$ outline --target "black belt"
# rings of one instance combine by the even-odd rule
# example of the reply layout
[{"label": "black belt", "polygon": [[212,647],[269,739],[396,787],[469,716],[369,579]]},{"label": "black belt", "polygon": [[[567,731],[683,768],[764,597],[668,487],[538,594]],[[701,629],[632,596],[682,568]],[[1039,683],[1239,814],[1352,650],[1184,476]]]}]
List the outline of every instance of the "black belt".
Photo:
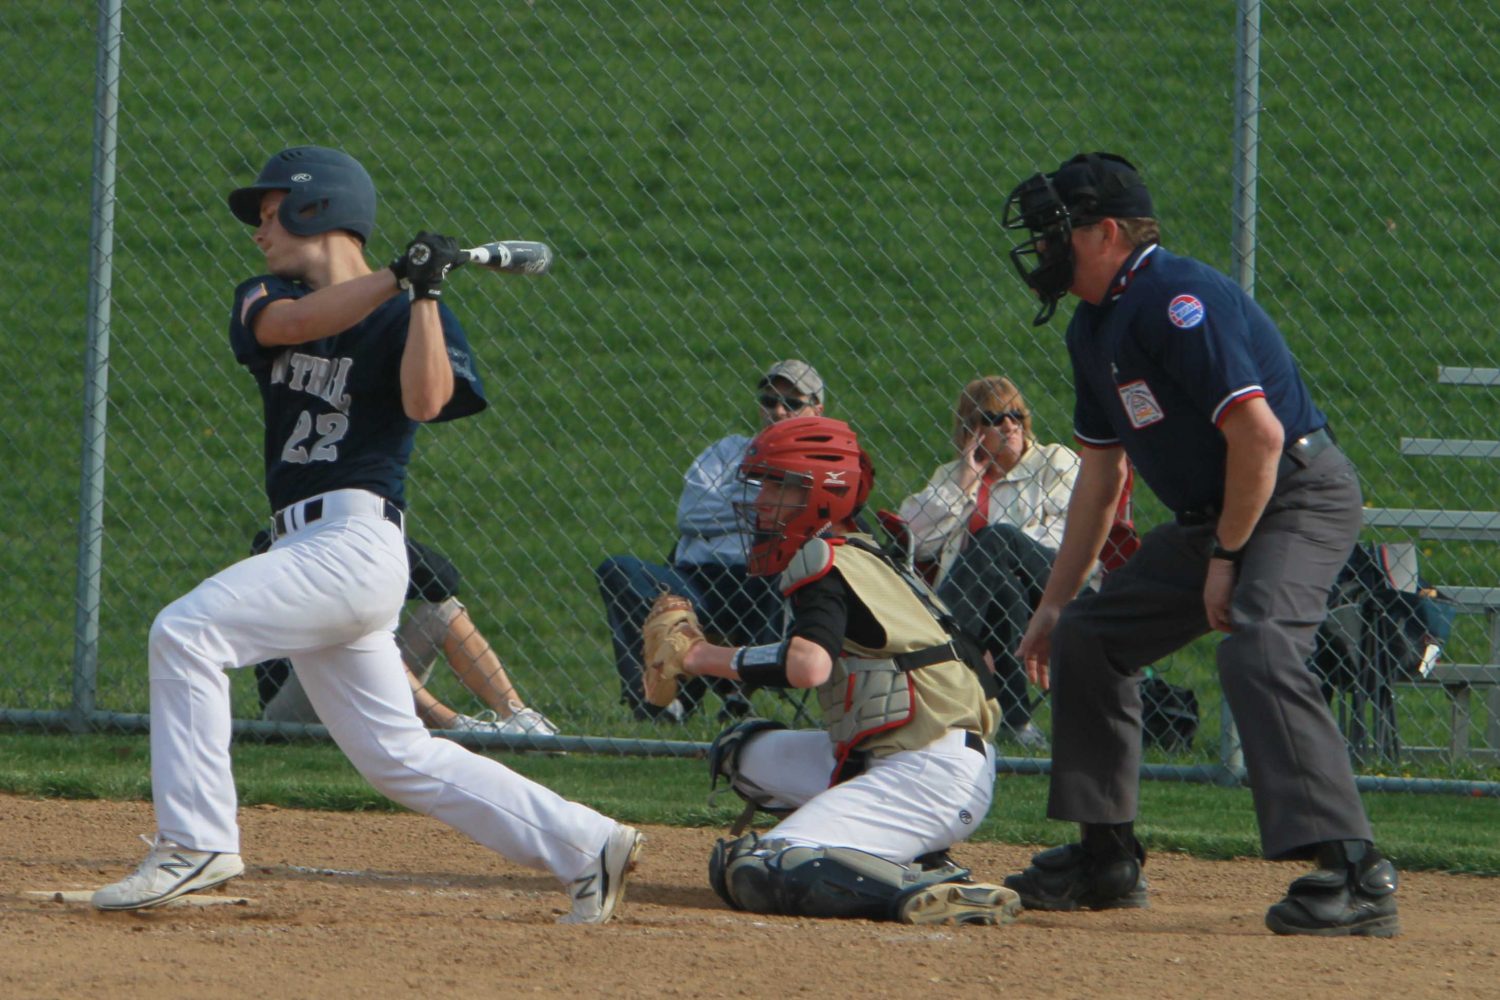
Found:
[{"label": "black belt", "polygon": [[1194,527],[1216,522],[1220,512],[1218,506],[1209,506],[1176,512],[1175,519],[1178,525],[1186,527]]},{"label": "black belt", "polygon": [[[1324,427],[1302,436],[1286,446],[1279,460],[1277,471],[1278,480],[1298,470],[1307,468],[1317,456],[1327,449],[1336,445],[1336,438],[1328,428]],[[1221,510],[1215,504],[1176,512],[1175,519],[1178,524],[1185,527],[1199,526],[1216,522]]]},{"label": "black belt", "polygon": [[986,756],[986,744],[984,739],[978,734],[972,731],[965,731],[965,746],[982,756]]},{"label": "black belt", "polygon": [[[318,521],[323,515],[323,502],[321,498],[315,498],[302,504],[303,514],[302,522],[304,526]],[[403,516],[401,509],[389,499],[383,499],[381,517],[401,529]],[[293,504],[275,513],[273,518],[274,534],[278,538],[288,533],[287,514],[298,504]]]},{"label": "black belt", "polygon": [[1284,450],[1278,466],[1278,478],[1289,475],[1298,470],[1307,468],[1318,455],[1336,444],[1336,440],[1329,428],[1325,427],[1306,434],[1287,445]]}]

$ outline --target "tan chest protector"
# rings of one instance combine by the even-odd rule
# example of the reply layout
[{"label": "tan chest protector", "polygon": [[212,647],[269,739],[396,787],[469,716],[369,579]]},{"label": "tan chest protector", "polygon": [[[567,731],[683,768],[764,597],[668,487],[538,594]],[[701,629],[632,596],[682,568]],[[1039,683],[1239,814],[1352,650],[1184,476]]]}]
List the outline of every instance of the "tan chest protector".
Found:
[{"label": "tan chest protector", "polygon": [[973,671],[959,659],[947,632],[897,572],[878,555],[836,540],[812,539],[797,553],[780,580],[786,595],[832,571],[836,559],[839,576],[881,625],[886,641],[880,648],[868,648],[845,638],[843,654],[835,660],[829,680],[815,690],[840,771],[855,748],[879,756],[903,750],[921,749],[954,728],[964,728],[988,737],[993,731],[997,713],[993,701],[986,701]]}]

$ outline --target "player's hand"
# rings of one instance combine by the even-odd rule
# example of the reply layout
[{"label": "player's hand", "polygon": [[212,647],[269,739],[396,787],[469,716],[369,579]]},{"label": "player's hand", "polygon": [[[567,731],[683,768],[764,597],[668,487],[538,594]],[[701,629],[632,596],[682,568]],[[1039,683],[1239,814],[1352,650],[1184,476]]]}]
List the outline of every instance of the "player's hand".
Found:
[{"label": "player's hand", "polygon": [[443,282],[451,269],[465,262],[463,252],[453,237],[422,231],[414,238],[391,266],[399,285],[408,288],[413,300],[441,298]]},{"label": "player's hand", "polygon": [[1043,604],[1033,614],[1015,655],[1024,663],[1028,679],[1044,692],[1050,688],[1049,666],[1050,652],[1050,637],[1061,614],[1061,608]]},{"label": "player's hand", "polygon": [[988,458],[980,449],[981,434],[977,430],[970,433],[959,453],[959,485],[966,493],[982,477]]},{"label": "player's hand", "polygon": [[1232,600],[1236,577],[1236,565],[1225,559],[1210,559],[1203,594],[1204,607],[1208,623],[1212,629],[1226,633],[1234,632],[1232,620]]}]

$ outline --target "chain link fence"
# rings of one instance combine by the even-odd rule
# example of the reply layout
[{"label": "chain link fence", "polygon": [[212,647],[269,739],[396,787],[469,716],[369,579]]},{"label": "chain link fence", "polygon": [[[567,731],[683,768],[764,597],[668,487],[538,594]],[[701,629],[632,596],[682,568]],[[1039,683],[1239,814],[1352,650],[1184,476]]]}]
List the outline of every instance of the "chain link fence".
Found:
[{"label": "chain link fence", "polygon": [[[758,427],[757,381],[777,359],[806,358],[827,380],[827,412],[858,428],[879,469],[872,508],[895,510],[953,455],[951,410],[968,379],[1003,373],[1025,394],[1039,443],[1071,443],[1071,396],[1059,321],[1034,330],[1029,295],[1010,270],[998,210],[1012,184],[1082,149],[1131,155],[1151,183],[1167,246],[1233,273],[1277,319],[1365,484],[1370,561],[1345,580],[1313,661],[1366,778],[1416,789],[1495,780],[1500,741],[1500,471],[1500,383],[1494,331],[1496,254],[1480,220],[1497,198],[1499,12],[1474,5],[1174,0],[1148,5],[571,3],[405,5],[14,3],[0,13],[12,82],[0,162],[12,198],[0,225],[12,335],[0,341],[0,382],[12,404],[0,442],[6,453],[4,556],[15,609],[0,717],[13,724],[142,729],[147,711],[145,637],[156,610],[247,551],[265,521],[258,394],[226,348],[230,293],[262,260],[223,200],[280,147],[312,142],[350,150],[370,169],[382,198],[371,263],[381,265],[421,227],[457,234],[466,246],[495,238],[543,239],[558,251],[553,275],[531,281],[460,272],[447,299],[465,322],[492,405],[478,418],[421,430],[408,486],[410,534],[456,566],[466,616],[451,637],[438,626],[428,693],[464,716],[507,715],[515,697],[553,721],[567,749],[691,753],[745,704],[712,691],[684,719],[641,718],[624,702],[596,569],[611,555],[669,562],[684,471],[711,442]],[[1238,766],[1206,638],[1155,667],[1156,704],[1192,738],[1165,737],[1146,765],[1159,776],[1222,779]],[[232,681],[242,732],[260,737],[301,731],[263,722],[256,674],[244,669]],[[1013,770],[1046,767],[1044,741],[1009,732],[1000,747]],[[807,724],[803,699],[764,691],[748,696],[754,711]],[[1165,516],[1143,487],[1134,514],[1143,527]],[[443,668],[443,643],[465,649]],[[1031,718],[1045,738],[1046,702]]]}]

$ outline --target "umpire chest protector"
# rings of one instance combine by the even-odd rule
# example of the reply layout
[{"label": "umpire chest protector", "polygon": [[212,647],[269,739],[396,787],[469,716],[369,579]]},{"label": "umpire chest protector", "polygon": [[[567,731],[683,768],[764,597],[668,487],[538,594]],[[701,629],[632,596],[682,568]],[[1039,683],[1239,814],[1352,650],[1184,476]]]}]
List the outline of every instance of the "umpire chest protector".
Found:
[{"label": "umpire chest protector", "polygon": [[798,551],[781,577],[782,592],[787,595],[836,569],[851,593],[866,606],[884,632],[885,644],[878,648],[865,647],[846,636],[842,655],[835,659],[829,679],[816,690],[824,722],[834,746],[839,775],[855,749],[882,757],[898,751],[921,749],[957,727],[988,736],[994,730],[994,704],[985,698],[975,673],[958,656],[949,634],[883,555],[840,539],[813,538]]}]

